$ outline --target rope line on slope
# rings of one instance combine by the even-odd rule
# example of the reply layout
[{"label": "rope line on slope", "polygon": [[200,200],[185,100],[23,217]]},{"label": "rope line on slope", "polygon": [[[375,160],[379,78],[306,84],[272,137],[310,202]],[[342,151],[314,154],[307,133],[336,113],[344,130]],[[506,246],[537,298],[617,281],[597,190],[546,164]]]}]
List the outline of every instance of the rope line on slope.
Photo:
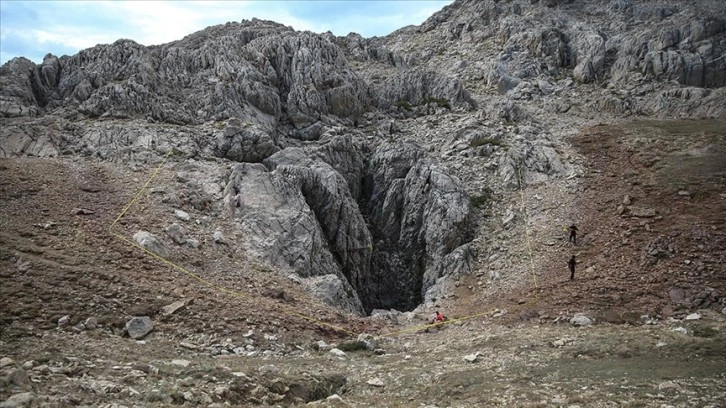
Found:
[{"label": "rope line on slope", "polygon": [[[183,273],[204,285],[222,293],[250,301],[254,300],[249,295],[212,282],[157,254],[145,248],[136,242],[112,230],[118,221],[126,214],[156,176],[166,162],[169,156],[174,152],[171,148],[164,157],[162,161],[156,168],[137,193],[119,214],[111,224],[108,229],[108,233],[120,240],[140,250],[147,255]],[[277,304],[278,312],[294,317],[300,318],[318,325],[333,329],[333,330],[351,335],[356,337],[356,333],[348,330],[294,311],[286,310]]]},{"label": "rope line on slope", "polygon": [[164,157],[162,161],[153,172],[138,192],[133,198],[119,214],[109,227],[109,230],[114,227],[117,222],[123,217],[130,208],[138,199],[151,181],[161,169],[166,162],[169,156],[175,151],[172,147]]},{"label": "rope line on slope", "polygon": [[539,299],[539,293],[538,286],[535,269],[534,267],[533,254],[531,242],[528,214],[526,210],[524,190],[523,185],[523,181],[521,171],[521,166],[518,166],[518,171],[519,185],[521,205],[521,210],[523,214],[527,248],[529,257],[530,265],[531,272],[534,284],[535,292],[535,297]]},{"label": "rope line on slope", "polygon": [[[109,227],[108,232],[118,239],[140,250],[147,255],[181,272],[202,284],[219,292],[235,297],[247,300],[253,300],[248,294],[214,283],[155,253],[145,248],[136,242],[111,230],[128,211],[139,198],[156,176],[174,150],[172,147],[163,159],[130,202],[123,209]],[[419,325],[388,333],[378,335],[373,337],[392,337],[398,335],[452,324],[491,314],[493,312],[489,311],[464,316],[442,322]],[[359,334],[346,329],[300,313],[285,309],[277,304],[279,313],[294,317],[356,337]],[[526,211],[522,186],[521,168],[518,167],[522,208],[525,219],[526,240],[530,261],[530,265],[535,287],[537,288],[536,274],[534,270],[533,256],[529,228],[528,216]]]}]

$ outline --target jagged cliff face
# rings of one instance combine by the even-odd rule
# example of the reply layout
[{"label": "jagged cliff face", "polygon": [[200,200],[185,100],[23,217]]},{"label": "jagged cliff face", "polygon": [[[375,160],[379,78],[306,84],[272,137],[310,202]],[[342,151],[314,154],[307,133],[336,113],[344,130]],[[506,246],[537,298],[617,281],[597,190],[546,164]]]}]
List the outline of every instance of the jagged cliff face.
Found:
[{"label": "jagged cliff face", "polygon": [[[179,162],[196,163],[205,158],[220,158],[184,175],[195,202],[169,202],[176,207],[193,206],[244,232],[246,250],[280,271],[297,273],[310,292],[351,312],[362,313],[378,308],[408,310],[439,297],[451,278],[471,272],[477,255],[471,241],[477,237],[469,192],[486,190],[496,192],[525,183],[537,183],[572,175],[576,167],[551,139],[551,130],[603,115],[726,117],[726,4],[715,1],[688,2],[568,2],[550,1],[456,1],[418,27],[406,27],[386,37],[366,39],[354,34],[344,37],[299,32],[275,23],[256,20],[211,27],[164,46],[145,47],[128,40],[97,46],[69,57],[47,56],[40,66],[18,57],[0,68],[0,156],[91,156],[133,166],[152,164],[172,148],[181,153]],[[478,168],[442,165],[439,157],[485,157],[486,164]],[[243,209],[230,217],[227,198],[235,185],[243,189]]]}]

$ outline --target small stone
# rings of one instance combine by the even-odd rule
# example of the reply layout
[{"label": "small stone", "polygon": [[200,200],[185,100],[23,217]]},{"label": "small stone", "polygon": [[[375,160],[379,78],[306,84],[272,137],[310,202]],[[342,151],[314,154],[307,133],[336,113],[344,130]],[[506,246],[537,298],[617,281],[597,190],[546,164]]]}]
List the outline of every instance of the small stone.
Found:
[{"label": "small stone", "polygon": [[366,382],[367,384],[376,387],[381,387],[385,386],[384,382],[380,379],[381,378],[376,377]]},{"label": "small stone", "polygon": [[330,353],[338,357],[345,357],[347,356],[345,352],[337,348],[334,348],[330,350]]},{"label": "small stone", "polygon": [[644,218],[650,218],[655,217],[657,213],[655,209],[650,208],[630,207],[630,214],[635,217]]},{"label": "small stone", "polygon": [[191,362],[189,360],[179,359],[175,359],[171,361],[171,364],[174,365],[178,366],[185,367],[189,366]]},{"label": "small stone", "polygon": [[49,372],[49,366],[45,364],[34,367],[33,370],[35,372],[41,373],[45,373]]},{"label": "small stone", "polygon": [[183,221],[188,221],[190,220],[190,216],[187,212],[180,210],[175,210],[175,212],[174,213],[177,218]]},{"label": "small stone", "polygon": [[626,209],[626,207],[622,205],[619,205],[616,210],[618,215],[623,215],[625,213]]},{"label": "small stone", "polygon": [[91,384],[91,389],[97,394],[102,395],[109,394],[113,394],[121,392],[121,387],[114,383],[109,381],[103,380],[99,380],[101,381],[96,381]]},{"label": "small stone", "polygon": [[165,231],[168,236],[176,243],[180,245],[186,244],[187,240],[186,236],[187,232],[185,228],[180,225],[176,223],[174,223],[166,227]]},{"label": "small stone", "polygon": [[681,386],[676,383],[672,381],[666,381],[659,384],[658,387],[659,390],[667,390],[669,389],[678,390],[678,391],[682,389]]},{"label": "small stone", "polygon": [[271,374],[275,374],[280,372],[279,368],[274,365],[270,364],[266,365],[264,365],[258,368],[258,372],[262,374],[270,373]]},{"label": "small stone", "polygon": [[726,315],[726,307],[724,307],[721,312],[722,314]]},{"label": "small stone", "polygon": [[160,239],[156,236],[147,231],[139,230],[133,235],[133,239],[143,248],[148,251],[153,253],[165,259],[169,257],[169,251]]},{"label": "small stone", "polygon": [[0,359],[0,368],[3,368],[14,364],[14,360],[12,358],[6,357],[4,357]]},{"label": "small stone", "polygon": [[561,347],[565,346],[566,342],[564,340],[560,339],[556,340],[551,344],[555,347]]},{"label": "small stone", "polygon": [[16,368],[10,370],[6,377],[5,381],[8,383],[22,388],[29,387],[30,383],[30,379],[27,372],[21,368]]},{"label": "small stone", "polygon": [[37,362],[33,360],[30,360],[23,363],[22,368],[26,370],[31,370],[36,364],[37,366]]},{"label": "small stone", "polygon": [[365,346],[367,350],[374,350],[378,348],[378,342],[372,335],[368,334],[360,334],[357,339],[357,341],[362,342]]},{"label": "small stone", "polygon": [[577,326],[588,326],[593,324],[592,320],[583,314],[576,314],[569,320],[570,324]]},{"label": "small stone", "polygon": [[165,315],[170,315],[185,306],[189,303],[189,299],[184,299],[177,301],[170,304],[162,308],[162,314]]},{"label": "small stone", "polygon": [[130,337],[137,340],[142,338],[152,331],[154,326],[149,316],[143,316],[141,317],[134,317],[127,322],[125,327]]},{"label": "small stone", "polygon": [[84,325],[86,329],[92,330],[98,327],[98,322],[96,318],[94,317],[88,317],[83,324]]},{"label": "small stone", "polygon": [[33,394],[29,392],[25,392],[17,394],[11,396],[3,402],[0,405],[1,408],[13,408],[20,407],[29,406],[34,398]]},{"label": "small stone", "polygon": [[672,331],[678,332],[684,334],[688,334],[688,330],[683,327],[678,326],[678,327],[673,328]]},{"label": "small stone", "polygon": [[502,219],[502,225],[505,226],[506,226],[512,222],[515,218],[515,213],[510,210]]},{"label": "small stone", "polygon": [[626,194],[623,199],[622,204],[627,206],[632,204],[632,200],[630,196]]},{"label": "small stone", "polygon": [[66,325],[70,322],[70,316],[68,315],[66,315],[58,319],[58,326],[61,327],[65,326]]},{"label": "small stone", "polygon": [[685,320],[697,320],[701,319],[701,315],[697,313],[693,313],[688,315],[685,317]]},{"label": "small stone", "polygon": [[186,240],[186,243],[187,247],[194,249],[198,249],[200,245],[200,242],[196,239],[190,238]]},{"label": "small stone", "polygon": [[181,342],[179,345],[184,348],[192,350],[196,350],[200,347],[196,345],[188,342]]},{"label": "small stone", "polygon": [[222,231],[218,230],[216,230],[213,235],[213,237],[214,243],[222,245],[229,245],[227,240]]},{"label": "small stone", "polygon": [[690,196],[690,192],[685,190],[682,190],[678,192],[678,195],[681,196]]},{"label": "small stone", "polygon": [[479,352],[477,352],[472,354],[464,356],[463,359],[468,362],[471,363],[473,363],[477,361],[479,354]]},{"label": "small stone", "polygon": [[327,401],[338,402],[342,403],[343,402],[344,402],[342,398],[337,394],[332,394],[326,398]]}]

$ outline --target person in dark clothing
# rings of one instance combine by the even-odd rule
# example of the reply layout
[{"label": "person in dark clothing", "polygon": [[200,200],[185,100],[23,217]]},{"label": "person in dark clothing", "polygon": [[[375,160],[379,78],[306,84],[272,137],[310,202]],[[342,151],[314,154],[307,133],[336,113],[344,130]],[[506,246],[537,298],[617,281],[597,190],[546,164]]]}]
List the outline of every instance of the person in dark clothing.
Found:
[{"label": "person in dark clothing", "polygon": [[573,245],[576,245],[576,234],[578,230],[575,224],[571,224],[568,228],[570,232],[569,239],[570,242],[573,242]]},{"label": "person in dark clothing", "polygon": [[570,280],[574,280],[575,268],[576,264],[576,260],[575,255],[574,256],[573,254],[568,263],[568,266],[571,273],[570,278]]}]

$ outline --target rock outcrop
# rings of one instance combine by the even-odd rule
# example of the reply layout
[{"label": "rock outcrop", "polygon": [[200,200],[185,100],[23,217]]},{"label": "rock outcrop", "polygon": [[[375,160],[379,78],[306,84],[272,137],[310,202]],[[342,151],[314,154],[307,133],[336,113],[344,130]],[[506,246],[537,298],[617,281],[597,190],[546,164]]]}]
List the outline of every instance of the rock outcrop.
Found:
[{"label": "rock outcrop", "polygon": [[[366,39],[354,33],[344,37],[295,31],[280,24],[255,19],[210,27],[169,44],[147,47],[125,39],[58,58],[48,54],[40,65],[19,57],[0,67],[0,157],[32,156],[43,157],[86,156],[139,168],[155,164],[171,152],[180,186],[167,203],[221,217],[240,232],[245,241],[213,239],[220,251],[238,246],[282,273],[298,273],[309,292],[352,313],[368,313],[375,309],[411,310],[450,291],[460,275],[471,273],[476,254],[472,203],[491,202],[493,194],[577,175],[579,166],[552,129],[574,128],[583,121],[614,120],[627,115],[697,118],[726,118],[726,3],[715,1],[531,1],[457,0],[418,27],[405,27],[385,37]],[[186,236],[185,227],[173,223],[162,237],[137,235],[138,244],[159,255],[201,243]],[[240,210],[229,209],[229,198],[235,186],[242,191]]]}]

